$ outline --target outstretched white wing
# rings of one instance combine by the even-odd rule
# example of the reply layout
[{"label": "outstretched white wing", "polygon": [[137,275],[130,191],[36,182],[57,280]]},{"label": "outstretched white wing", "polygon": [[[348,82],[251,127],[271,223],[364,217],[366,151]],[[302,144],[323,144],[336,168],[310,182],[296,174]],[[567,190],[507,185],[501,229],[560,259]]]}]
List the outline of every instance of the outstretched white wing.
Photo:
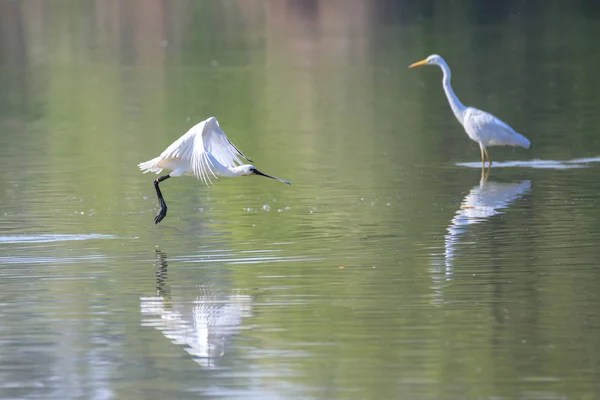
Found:
[{"label": "outstretched white wing", "polygon": [[469,106],[465,114],[463,123],[466,131],[472,135],[476,136],[486,146],[504,146],[502,145],[519,146],[529,149],[530,141],[522,135],[518,133],[510,126],[498,118],[484,111]]},{"label": "outstretched white wing", "polygon": [[249,158],[244,155],[227,137],[220,127],[216,117],[211,117],[206,120],[202,133],[202,139],[204,148],[221,164],[227,167],[234,167],[243,164],[240,157],[252,162]]},{"label": "outstretched white wing", "polygon": [[222,174],[229,168],[242,164],[240,157],[250,160],[233,145],[221,129],[215,117],[211,117],[206,120],[199,123],[194,126],[181,137],[169,146],[159,157],[163,160],[173,160],[175,165],[181,162],[183,169],[191,169],[194,176],[203,181],[206,185],[212,184],[211,174],[215,179],[217,174]]}]

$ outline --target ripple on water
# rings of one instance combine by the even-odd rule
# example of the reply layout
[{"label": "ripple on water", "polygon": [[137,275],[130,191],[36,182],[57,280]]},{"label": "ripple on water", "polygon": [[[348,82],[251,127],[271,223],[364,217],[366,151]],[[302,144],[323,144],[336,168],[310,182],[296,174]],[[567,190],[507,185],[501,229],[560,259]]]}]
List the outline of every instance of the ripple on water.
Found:
[{"label": "ripple on water", "polygon": [[0,244],[7,243],[7,244],[18,243],[43,243],[69,241],[77,241],[99,239],[114,239],[118,236],[101,234],[47,234],[31,235],[28,234],[24,235],[8,235],[0,236]]},{"label": "ripple on water", "polygon": [[[512,167],[518,167],[540,169],[571,169],[584,168],[588,167],[588,164],[596,163],[600,162],[600,157],[592,157],[588,158],[580,158],[569,160],[559,161],[561,160],[543,160],[537,159],[526,161],[515,161],[493,162],[493,168]],[[481,162],[462,162],[455,165],[473,168],[481,168]]]}]

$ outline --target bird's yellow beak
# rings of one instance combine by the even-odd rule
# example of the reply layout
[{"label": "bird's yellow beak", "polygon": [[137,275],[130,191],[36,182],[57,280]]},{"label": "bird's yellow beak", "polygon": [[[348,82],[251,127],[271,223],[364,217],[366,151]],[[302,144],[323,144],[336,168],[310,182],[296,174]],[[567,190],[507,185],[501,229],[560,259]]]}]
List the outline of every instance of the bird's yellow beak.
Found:
[{"label": "bird's yellow beak", "polygon": [[425,59],[414,63],[409,66],[409,69],[412,68],[424,65],[427,63],[427,59]]}]

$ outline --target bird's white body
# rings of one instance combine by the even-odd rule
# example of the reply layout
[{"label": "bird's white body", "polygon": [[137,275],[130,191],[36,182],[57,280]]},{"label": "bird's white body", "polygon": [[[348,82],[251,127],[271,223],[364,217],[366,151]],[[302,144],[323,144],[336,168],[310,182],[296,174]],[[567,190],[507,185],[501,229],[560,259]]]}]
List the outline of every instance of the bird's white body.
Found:
[{"label": "bird's white body", "polygon": [[166,215],[167,207],[159,187],[159,183],[171,177],[187,175],[194,176],[208,185],[212,183],[212,178],[219,176],[232,177],[250,175],[261,175],[287,184],[291,182],[258,171],[253,165],[243,164],[241,158],[251,161],[230,141],[220,127],[216,117],[211,117],[194,126],[187,132],[168,147],[157,157],[137,165],[144,173],[151,172],[158,174],[164,169],[172,171],[170,174],[160,177],[154,181],[155,188],[161,208],[161,210],[155,219],[155,223],[159,223]]},{"label": "bird's white body", "polygon": [[526,148],[530,148],[530,141],[507,124],[491,114],[473,107],[464,106],[455,94],[451,85],[451,73],[450,69],[445,61],[441,56],[434,54],[419,62],[412,64],[410,68],[423,65],[437,65],[442,69],[443,73],[442,85],[450,106],[456,118],[463,126],[468,136],[480,145],[482,156],[482,163],[484,160],[484,153],[489,157],[486,150],[487,146],[518,146]]},{"label": "bird's white body", "polygon": [[211,176],[216,179],[217,175],[231,177],[246,175],[250,175],[242,163],[241,158],[249,159],[236,148],[229,140],[220,127],[215,117],[211,117],[194,126],[168,147],[156,158],[139,164],[139,168],[145,173],[152,172],[159,174],[164,169],[173,171],[168,175],[172,177],[187,175],[194,176],[208,184],[212,183]]},{"label": "bird's white body", "polygon": [[462,123],[468,136],[473,140],[481,144],[485,147],[492,146],[518,146],[526,148],[530,148],[530,142],[526,137],[521,134],[516,132],[513,128],[498,118],[484,111],[471,107],[466,107],[463,114],[463,119]]}]

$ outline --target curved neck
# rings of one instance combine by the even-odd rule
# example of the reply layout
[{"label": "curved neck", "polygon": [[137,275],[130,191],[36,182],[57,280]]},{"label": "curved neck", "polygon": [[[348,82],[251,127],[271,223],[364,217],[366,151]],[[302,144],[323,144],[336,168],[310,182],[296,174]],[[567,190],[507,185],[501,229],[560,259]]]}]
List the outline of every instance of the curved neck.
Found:
[{"label": "curved neck", "polygon": [[461,102],[456,95],[451,85],[451,73],[450,69],[446,63],[443,60],[439,65],[443,72],[443,79],[442,84],[447,98],[450,106],[456,118],[462,123],[463,121],[464,112],[466,108]]}]

